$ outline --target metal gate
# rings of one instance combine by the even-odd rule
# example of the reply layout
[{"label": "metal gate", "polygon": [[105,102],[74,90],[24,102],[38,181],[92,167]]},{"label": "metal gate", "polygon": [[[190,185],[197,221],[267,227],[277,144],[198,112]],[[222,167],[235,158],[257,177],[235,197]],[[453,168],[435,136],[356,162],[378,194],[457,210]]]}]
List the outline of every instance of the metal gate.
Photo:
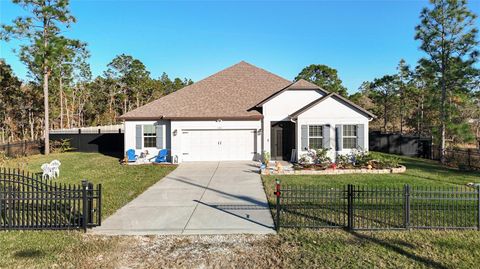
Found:
[{"label": "metal gate", "polygon": [[72,229],[85,229],[101,225],[101,184],[95,185],[84,180],[78,185],[55,183],[48,179],[43,179],[37,175],[26,173],[19,170],[3,169],[0,168],[0,230],[40,229],[45,230]]}]

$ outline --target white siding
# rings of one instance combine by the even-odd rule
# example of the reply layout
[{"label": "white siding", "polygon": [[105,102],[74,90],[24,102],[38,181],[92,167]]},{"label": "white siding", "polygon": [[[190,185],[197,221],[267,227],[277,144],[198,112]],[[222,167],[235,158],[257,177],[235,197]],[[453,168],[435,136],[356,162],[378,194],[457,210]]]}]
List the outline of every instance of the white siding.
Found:
[{"label": "white siding", "polygon": [[[368,151],[368,129],[369,119],[364,115],[360,113],[356,110],[332,98],[328,98],[298,116],[297,123],[297,136],[301,137],[300,125],[324,125],[328,124],[331,126],[330,131],[331,144],[334,145],[335,137],[335,125],[342,124],[342,125],[349,124],[355,125],[364,124],[364,140],[365,150]],[[330,157],[334,158],[338,154],[346,154],[351,152],[350,148],[336,153],[334,147],[330,152]],[[301,149],[300,142],[301,141],[297,140],[297,149]],[[298,156],[299,156],[307,152],[304,151],[300,151]]]},{"label": "white siding", "polygon": [[146,150],[148,151],[150,157],[156,156],[159,150],[155,147],[149,147],[145,148],[143,145],[143,138],[142,141],[142,149],[136,149],[136,140],[135,138],[136,134],[135,125],[158,125],[160,124],[166,126],[163,129],[163,145],[166,145],[166,149],[170,147],[170,140],[167,134],[170,130],[170,121],[161,121],[125,121],[124,126],[124,151],[127,151],[129,149],[135,149],[137,155]]},{"label": "white siding", "polygon": [[264,118],[261,124],[264,126],[263,133],[263,150],[271,152],[270,140],[271,124],[273,121],[277,121],[288,120],[288,116],[301,108],[323,96],[322,92],[315,90],[288,90],[283,92],[274,98],[263,104],[263,112]]},{"label": "white siding", "polygon": [[260,135],[258,132],[261,128],[261,121],[180,121],[125,121],[125,151],[131,149],[135,149],[136,153],[139,154],[144,151],[147,150],[152,157],[158,154],[158,149],[154,148],[144,148],[142,144],[142,150],[137,150],[135,147],[135,126],[139,124],[141,125],[152,124],[164,124],[166,128],[163,128],[164,132],[164,144],[170,151],[171,157],[179,162],[182,162],[182,130],[250,130],[255,131],[258,133],[255,142],[255,149],[259,156],[262,151]]}]

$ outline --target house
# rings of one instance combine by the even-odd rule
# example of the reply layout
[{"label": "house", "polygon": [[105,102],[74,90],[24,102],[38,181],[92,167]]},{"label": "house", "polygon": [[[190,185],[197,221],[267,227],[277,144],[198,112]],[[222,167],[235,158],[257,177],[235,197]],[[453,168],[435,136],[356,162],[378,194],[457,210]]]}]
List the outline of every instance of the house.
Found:
[{"label": "house", "polygon": [[163,148],[169,149],[170,158],[173,162],[235,160],[260,160],[263,152],[269,152],[272,160],[286,160],[297,159],[309,149],[322,148],[329,148],[329,154],[333,159],[340,154],[346,154],[355,149],[368,151],[368,124],[374,115],[337,94],[329,92],[305,80],[292,82],[243,61],[193,84],[129,112],[121,116],[125,125],[125,149],[135,149],[138,154],[146,150],[153,155]]}]

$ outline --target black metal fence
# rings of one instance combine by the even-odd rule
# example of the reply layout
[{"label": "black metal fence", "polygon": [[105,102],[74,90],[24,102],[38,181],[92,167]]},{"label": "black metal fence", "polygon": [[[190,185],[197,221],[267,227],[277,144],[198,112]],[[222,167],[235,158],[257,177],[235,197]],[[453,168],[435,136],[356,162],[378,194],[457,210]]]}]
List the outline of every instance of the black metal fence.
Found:
[{"label": "black metal fence", "polygon": [[32,155],[36,154],[40,154],[43,150],[43,142],[41,141],[29,141],[25,140],[23,141],[11,143],[9,142],[5,144],[0,144],[0,152],[2,152],[8,157],[15,157]]},{"label": "black metal fence", "polygon": [[412,187],[408,185],[401,187],[373,187],[348,185],[334,188],[328,187],[281,186],[277,182],[276,193],[277,200],[275,213],[276,227],[309,228],[346,228],[350,230],[406,229],[480,229],[480,189],[465,187]]},{"label": "black metal fence", "polygon": [[81,184],[77,185],[54,183],[48,179],[43,179],[37,175],[34,175],[17,170],[5,169],[0,169],[0,230],[14,230],[37,229],[51,230],[68,229],[85,229],[101,225],[101,183],[95,186],[85,180]]}]

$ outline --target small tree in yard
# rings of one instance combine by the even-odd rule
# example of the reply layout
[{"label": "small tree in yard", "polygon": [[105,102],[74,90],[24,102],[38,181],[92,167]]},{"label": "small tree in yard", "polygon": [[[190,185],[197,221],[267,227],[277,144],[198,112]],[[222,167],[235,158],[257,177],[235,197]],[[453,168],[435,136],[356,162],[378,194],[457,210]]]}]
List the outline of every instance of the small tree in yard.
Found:
[{"label": "small tree in yard", "polygon": [[61,26],[68,27],[70,24],[75,22],[75,18],[70,14],[69,7],[69,0],[13,0],[13,3],[20,5],[31,14],[30,16],[17,18],[13,21],[13,25],[2,25],[1,39],[8,41],[12,38],[24,39],[28,42],[19,48],[20,57],[27,65],[31,73],[35,76],[37,80],[42,82],[43,86],[44,102],[44,128],[45,154],[49,154],[49,81],[53,67],[56,63],[55,60],[60,58],[59,54],[65,53],[65,44],[64,40],[61,36]]},{"label": "small tree in yard", "polygon": [[466,0],[430,0],[432,7],[423,9],[420,16],[421,22],[416,28],[416,39],[421,41],[421,49],[427,53],[428,57],[421,60],[425,66],[429,66],[429,69],[436,78],[436,88],[441,91],[440,106],[440,146],[441,162],[445,164],[446,131],[448,126],[452,123],[450,119],[451,109],[456,109],[450,105],[455,98],[455,94],[464,91],[472,91],[466,78],[468,78],[468,74],[473,67],[478,57],[477,45],[480,43],[476,40],[478,31],[475,26],[475,21],[476,17],[467,7]]}]

